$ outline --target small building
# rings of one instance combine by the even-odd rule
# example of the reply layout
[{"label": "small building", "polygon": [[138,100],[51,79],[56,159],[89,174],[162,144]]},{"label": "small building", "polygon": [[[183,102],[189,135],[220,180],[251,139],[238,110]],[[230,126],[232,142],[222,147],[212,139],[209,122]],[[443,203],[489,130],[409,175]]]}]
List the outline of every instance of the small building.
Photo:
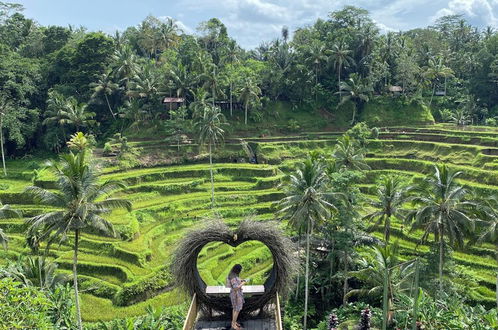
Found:
[{"label": "small building", "polygon": [[397,86],[395,85],[393,86],[389,86],[388,90],[392,93],[392,94],[397,95],[401,94],[403,92],[403,88],[401,86]]},{"label": "small building", "polygon": [[177,110],[180,106],[184,104],[185,100],[185,98],[171,97],[165,97],[162,102],[165,106],[165,109],[168,110]]}]

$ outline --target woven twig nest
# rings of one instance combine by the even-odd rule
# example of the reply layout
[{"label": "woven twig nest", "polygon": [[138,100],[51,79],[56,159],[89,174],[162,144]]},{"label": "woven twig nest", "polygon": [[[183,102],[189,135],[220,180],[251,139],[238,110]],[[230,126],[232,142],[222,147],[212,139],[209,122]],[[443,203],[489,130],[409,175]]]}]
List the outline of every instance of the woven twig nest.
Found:
[{"label": "woven twig nest", "polygon": [[245,297],[245,302],[242,313],[248,313],[265,307],[270,300],[274,298],[277,292],[284,296],[292,284],[297,262],[294,254],[295,250],[293,244],[274,223],[244,220],[234,232],[227,225],[220,221],[211,221],[203,228],[194,230],[187,234],[180,243],[174,254],[172,266],[172,271],[176,279],[176,283],[191,296],[195,293],[202,308],[214,310],[225,313],[230,313],[232,308],[229,296],[215,296],[206,294],[206,284],[199,274],[197,267],[198,255],[206,244],[213,242],[223,242],[235,247],[247,241],[259,241],[267,246],[273,257],[273,267],[269,277],[264,284],[265,290],[264,294]]}]

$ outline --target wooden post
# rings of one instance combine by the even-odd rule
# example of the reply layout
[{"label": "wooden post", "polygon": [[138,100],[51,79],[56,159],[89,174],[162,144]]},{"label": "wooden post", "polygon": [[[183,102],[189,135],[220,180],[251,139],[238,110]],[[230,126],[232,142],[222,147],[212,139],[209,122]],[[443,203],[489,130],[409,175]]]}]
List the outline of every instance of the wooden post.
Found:
[{"label": "wooden post", "polygon": [[198,308],[196,298],[196,294],[194,293],[186,318],[184,323],[183,330],[191,330],[194,328],[197,318]]},{"label": "wooden post", "polygon": [[282,320],[281,315],[281,311],[279,297],[278,293],[276,293],[275,302],[275,320],[276,330],[283,330]]}]

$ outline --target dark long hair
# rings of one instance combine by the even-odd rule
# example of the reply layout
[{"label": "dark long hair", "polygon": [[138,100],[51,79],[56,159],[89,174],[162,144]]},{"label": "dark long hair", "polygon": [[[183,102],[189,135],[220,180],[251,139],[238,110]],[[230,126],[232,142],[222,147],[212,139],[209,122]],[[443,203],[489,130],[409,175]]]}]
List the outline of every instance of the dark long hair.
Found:
[{"label": "dark long hair", "polygon": [[239,276],[242,269],[242,266],[239,264],[237,264],[233,266],[228,276],[229,279],[231,279]]}]

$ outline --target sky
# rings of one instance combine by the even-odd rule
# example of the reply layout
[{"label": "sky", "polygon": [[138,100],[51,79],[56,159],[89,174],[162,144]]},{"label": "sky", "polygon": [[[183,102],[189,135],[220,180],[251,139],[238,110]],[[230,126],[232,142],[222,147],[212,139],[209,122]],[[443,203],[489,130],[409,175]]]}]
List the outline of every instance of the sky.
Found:
[{"label": "sky", "polygon": [[123,31],[130,26],[136,26],[148,15],[159,17],[173,17],[186,33],[195,33],[199,23],[216,16],[226,25],[230,36],[236,39],[241,46],[247,49],[255,48],[263,41],[269,41],[278,37],[283,26],[287,26],[291,32],[299,27],[310,25],[318,18],[326,18],[329,13],[346,5],[353,5],[367,9],[382,31],[398,31],[431,25],[439,17],[451,14],[463,14],[472,25],[481,27],[492,26],[498,29],[498,0],[139,0],[6,0],[22,4],[25,8],[24,14],[44,25],[83,26],[92,31],[101,31],[113,34],[116,30]]}]

